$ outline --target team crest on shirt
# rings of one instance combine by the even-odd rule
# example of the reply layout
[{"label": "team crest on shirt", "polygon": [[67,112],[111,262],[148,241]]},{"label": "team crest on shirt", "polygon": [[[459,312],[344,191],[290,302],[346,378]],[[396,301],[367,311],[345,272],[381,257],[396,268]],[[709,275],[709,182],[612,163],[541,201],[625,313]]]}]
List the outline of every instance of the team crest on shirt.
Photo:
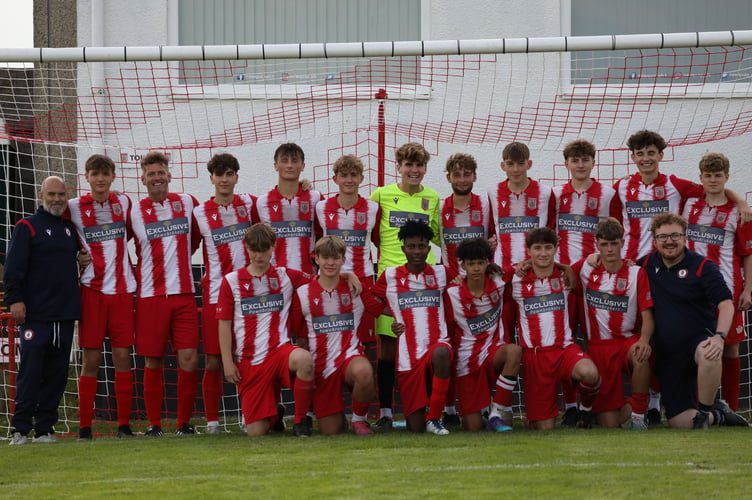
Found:
[{"label": "team crest on shirt", "polygon": [[23,338],[28,341],[33,339],[34,335],[34,331],[30,329],[28,329],[23,332]]},{"label": "team crest on shirt", "polygon": [[688,271],[685,269],[680,269],[677,274],[679,278],[686,278]]},{"label": "team crest on shirt", "polygon": [[239,207],[238,206],[237,212],[239,217],[243,218],[247,217],[247,213],[245,207],[241,207],[243,206]]},{"label": "team crest on shirt", "polygon": [[175,201],[171,203],[173,211],[178,212],[182,212],[183,210],[182,203],[179,201]]},{"label": "team crest on shirt", "polygon": [[719,212],[716,216],[716,222],[719,223],[724,223],[726,220],[727,214],[722,212]]},{"label": "team crest on shirt", "polygon": [[499,301],[499,296],[498,291],[494,290],[495,291],[491,292],[490,297],[491,302],[495,303]]},{"label": "team crest on shirt", "polygon": [[343,294],[341,297],[341,301],[344,306],[349,306],[351,302],[351,298],[349,294]]},{"label": "team crest on shirt", "polygon": [[423,211],[427,211],[429,208],[429,200],[425,198],[424,197],[421,201],[421,208]]},{"label": "team crest on shirt", "polygon": [[279,288],[279,283],[278,278],[269,278],[269,284],[270,288],[275,289]]},{"label": "team crest on shirt", "polygon": [[589,197],[587,203],[588,208],[592,209],[596,209],[598,206],[598,200],[597,198]]},{"label": "team crest on shirt", "polygon": [[426,284],[426,285],[431,287],[436,286],[436,282],[434,276],[431,275],[427,275],[425,280]]},{"label": "team crest on shirt", "polygon": [[122,207],[120,203],[115,203],[111,205],[112,211],[114,215],[119,216],[122,214]]},{"label": "team crest on shirt", "polygon": [[665,188],[662,186],[657,186],[654,191],[655,195],[656,198],[660,198],[661,199],[665,197]]},{"label": "team crest on shirt", "polygon": [[617,280],[616,287],[617,291],[618,291],[622,292],[626,290],[627,286],[627,279],[625,278],[618,278]]},{"label": "team crest on shirt", "polygon": [[471,220],[474,222],[479,222],[481,219],[481,215],[480,211],[476,210],[472,210],[474,211],[471,211]]},{"label": "team crest on shirt", "polygon": [[558,291],[562,289],[561,281],[560,278],[552,278],[550,281],[552,290],[554,291]]},{"label": "team crest on shirt", "polygon": [[533,198],[528,198],[527,203],[527,205],[528,209],[533,210],[537,208],[537,199]]},{"label": "team crest on shirt", "polygon": [[357,215],[356,213],[356,222],[359,224],[365,224],[366,220],[366,214],[362,213],[358,213]]},{"label": "team crest on shirt", "polygon": [[303,213],[308,213],[310,208],[309,203],[310,202],[305,201],[301,201],[300,204],[300,211]]}]

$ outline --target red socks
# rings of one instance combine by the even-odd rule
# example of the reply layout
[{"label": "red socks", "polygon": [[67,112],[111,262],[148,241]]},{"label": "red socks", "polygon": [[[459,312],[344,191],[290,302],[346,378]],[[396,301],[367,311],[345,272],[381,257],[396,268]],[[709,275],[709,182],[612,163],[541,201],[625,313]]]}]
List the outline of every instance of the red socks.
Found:
[{"label": "red socks", "polygon": [[296,378],[293,389],[295,404],[295,408],[294,423],[301,423],[305,418],[307,412],[311,406],[313,396],[314,384],[313,380],[307,381]]},{"label": "red socks", "polygon": [[80,376],[78,390],[79,388],[79,417],[80,427],[91,427],[92,423],[95,398],[96,397],[97,381],[96,377]]},{"label": "red socks", "polygon": [[428,413],[425,420],[440,420],[446,399],[450,381],[450,379],[441,379],[433,375],[432,382],[432,390],[430,400]]},{"label": "red socks", "polygon": [[128,425],[131,413],[133,392],[133,372],[131,370],[124,372],[115,372],[114,388],[115,392],[117,405],[118,425]]},{"label": "red socks", "polygon": [[179,368],[178,373],[177,395],[178,399],[177,418],[177,425],[179,427],[186,423],[189,423],[195,403],[197,392],[198,372],[189,372]]},{"label": "red socks", "polygon": [[219,371],[213,371],[205,370],[202,382],[202,389],[204,402],[205,416],[207,422],[215,421],[219,421],[219,410],[223,387],[222,378],[222,373]]},{"label": "red socks", "polygon": [[738,411],[740,392],[740,385],[741,365],[740,358],[722,358],[722,390],[723,398],[734,412]]},{"label": "red socks", "polygon": [[151,369],[145,366],[143,379],[144,389],[144,399],[147,417],[150,425],[161,425],[161,416],[162,396],[163,390],[162,386],[163,368]]}]

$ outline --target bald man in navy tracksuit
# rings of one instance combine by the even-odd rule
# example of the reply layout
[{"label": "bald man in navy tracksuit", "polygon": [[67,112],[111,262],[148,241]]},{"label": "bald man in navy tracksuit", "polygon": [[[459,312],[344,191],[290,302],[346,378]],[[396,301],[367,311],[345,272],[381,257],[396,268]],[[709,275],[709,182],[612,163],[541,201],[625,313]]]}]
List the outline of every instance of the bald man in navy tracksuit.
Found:
[{"label": "bald man in navy tracksuit", "polygon": [[67,190],[62,179],[52,176],[43,181],[40,196],[42,205],[35,214],[21,220],[16,225],[9,244],[4,272],[5,295],[4,300],[18,326],[21,345],[20,367],[17,379],[15,411],[11,422],[14,430],[10,445],[21,445],[27,443],[29,431],[34,430],[34,442],[50,443],[55,441],[53,425],[58,421],[57,409],[67,382],[69,361],[75,322],[80,316],[80,303],[77,256],[79,245],[73,224],[61,217],[67,206]]}]

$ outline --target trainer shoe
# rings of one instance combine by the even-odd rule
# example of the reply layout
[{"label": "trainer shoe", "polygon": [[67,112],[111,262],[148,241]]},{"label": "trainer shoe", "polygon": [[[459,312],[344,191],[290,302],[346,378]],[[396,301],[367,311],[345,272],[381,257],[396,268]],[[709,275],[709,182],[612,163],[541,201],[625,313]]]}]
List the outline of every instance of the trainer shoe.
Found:
[{"label": "trainer shoe", "polygon": [[657,427],[662,425],[661,413],[659,409],[653,408],[647,410],[646,417],[646,422],[648,427]]},{"label": "trainer shoe", "polygon": [[708,430],[709,426],[709,412],[703,412],[698,410],[693,418],[693,424],[692,428],[698,430]]},{"label": "trainer shoe", "polygon": [[378,432],[392,431],[393,427],[393,419],[389,417],[381,417],[376,421],[375,426],[375,430]]},{"label": "trainer shoe", "polygon": [[285,415],[285,407],[282,403],[277,403],[277,420],[271,430],[276,433],[283,433],[285,430],[284,413]]},{"label": "trainer shoe", "polygon": [[576,427],[583,429],[590,429],[593,427],[594,417],[593,412],[588,410],[579,410],[579,420]]},{"label": "trainer shoe", "polygon": [[579,411],[576,407],[569,407],[565,412],[561,423],[561,427],[569,428],[573,428],[578,426],[580,418]]},{"label": "trainer shoe", "polygon": [[14,446],[19,446],[24,445],[28,443],[28,436],[20,433],[21,432],[14,432],[10,440],[9,445]]},{"label": "trainer shoe", "polygon": [[459,416],[457,413],[451,414],[444,413],[442,418],[443,424],[447,427],[459,428],[461,425],[461,421]]},{"label": "trainer shoe", "polygon": [[648,430],[648,425],[647,427],[645,416],[638,415],[633,413],[631,416],[631,423],[630,430]]},{"label": "trainer shoe", "polygon": [[128,424],[123,424],[125,425],[119,425],[117,433],[117,437],[123,439],[133,438],[134,436],[133,432]]},{"label": "trainer shoe", "polygon": [[512,427],[506,424],[500,416],[491,416],[486,425],[486,430],[493,432],[505,432],[512,431]]},{"label": "trainer shoe", "polygon": [[163,433],[160,425],[153,425],[148,427],[144,435],[147,437],[162,437]]},{"label": "trainer shoe", "polygon": [[448,435],[450,432],[446,428],[442,422],[443,421],[436,419],[438,420],[430,420],[426,421],[426,432],[431,433],[437,435]]},{"label": "trainer shoe", "polygon": [[77,440],[81,441],[82,440],[91,440],[93,439],[91,427],[80,427],[79,432]]},{"label": "trainer shoe", "polygon": [[307,417],[300,422],[293,425],[293,435],[297,437],[307,437],[312,435],[312,428]]},{"label": "trainer shoe", "polygon": [[56,435],[47,433],[48,434],[42,434],[38,436],[36,436],[32,439],[32,443],[46,444],[50,444],[58,442],[57,441]]},{"label": "trainer shoe", "polygon": [[196,433],[195,429],[193,426],[186,422],[181,425],[176,431],[176,436],[180,436],[195,435]]},{"label": "trainer shoe", "polygon": [[724,400],[719,399],[714,402],[713,408],[722,414],[724,418],[720,425],[727,426],[736,426],[749,427],[749,425],[744,418],[732,410]]},{"label": "trainer shoe", "polygon": [[362,436],[373,435],[374,431],[370,427],[369,423],[366,421],[354,421],[350,423],[354,434]]},{"label": "trainer shoe", "polygon": [[208,435],[219,435],[221,432],[220,427],[217,423],[217,425],[208,425],[205,429],[204,433]]}]

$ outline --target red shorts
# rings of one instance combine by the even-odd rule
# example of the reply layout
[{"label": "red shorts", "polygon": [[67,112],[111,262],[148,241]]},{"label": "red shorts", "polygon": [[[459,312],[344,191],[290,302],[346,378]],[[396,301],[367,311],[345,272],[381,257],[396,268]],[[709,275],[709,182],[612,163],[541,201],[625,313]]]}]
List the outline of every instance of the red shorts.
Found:
[{"label": "red shorts", "polygon": [[[364,313],[359,324],[357,334],[360,342],[364,344],[368,342],[375,342],[376,339],[374,331],[375,327],[375,318],[370,314]],[[361,277],[359,279],[364,290],[369,290],[374,284],[373,276],[368,277]]]},{"label": "red shorts", "polygon": [[596,365],[601,377],[600,393],[593,403],[593,413],[598,413],[621,409],[627,402],[624,391],[623,373],[632,374],[629,367],[628,354],[630,349],[640,338],[639,334],[625,339],[617,339],[588,344],[588,353]]},{"label": "red shorts", "polygon": [[217,355],[221,355],[218,334],[218,321],[216,318],[216,304],[210,304],[208,301],[208,296],[204,296],[201,314],[201,335],[203,343],[203,350],[205,354]]},{"label": "red shorts", "polygon": [[502,346],[494,345],[489,350],[488,357],[480,368],[464,376],[457,377],[456,382],[457,392],[459,400],[459,411],[460,415],[467,415],[478,412],[490,405],[492,398],[492,391],[498,378],[495,372],[494,365],[494,357],[497,351]]},{"label": "red shorts", "polygon": [[248,362],[240,362],[237,366],[240,373],[241,381],[237,386],[244,418],[246,423],[253,423],[277,415],[277,403],[280,387],[292,388],[293,379],[289,369],[289,358],[293,350],[300,348],[289,344],[285,344],[271,351],[264,362],[259,365],[253,366]]},{"label": "red shorts", "polygon": [[398,386],[403,408],[404,415],[408,416],[417,411],[424,408],[429,404],[430,400],[427,388],[428,377],[432,377],[433,373],[432,360],[433,351],[439,346],[443,346],[447,348],[451,351],[451,345],[442,342],[439,342],[429,347],[426,354],[421,358],[410,371],[398,371]]},{"label": "red shorts", "polygon": [[541,421],[555,418],[558,414],[558,385],[560,380],[571,379],[571,375],[576,363],[583,359],[591,359],[576,344],[572,344],[565,348],[551,347],[524,350],[522,366],[523,370],[524,398],[528,421]]},{"label": "red shorts", "polygon": [[744,326],[744,311],[735,310],[730,330],[725,341],[726,346],[739,343],[743,341],[747,338],[746,332]]},{"label": "red shorts", "polygon": [[317,375],[315,379],[315,390],[313,398],[313,406],[315,415],[320,418],[335,414],[344,411],[345,406],[342,394],[342,388],[346,383],[346,373],[351,361],[357,357],[364,357],[362,356],[353,356],[345,360],[337,369],[337,370],[326,378]]},{"label": "red shorts", "polygon": [[136,298],[136,350],[138,355],[153,357],[165,357],[168,339],[174,351],[185,349],[197,349],[199,344],[198,324],[199,320],[196,303],[192,294],[180,294],[176,295],[142,298]]},{"label": "red shorts", "polygon": [[111,347],[130,347],[134,345],[134,295],[129,293],[108,295],[85,286],[80,286],[81,302],[81,316],[78,329],[78,343],[81,348],[101,349],[106,335],[109,335]]}]

